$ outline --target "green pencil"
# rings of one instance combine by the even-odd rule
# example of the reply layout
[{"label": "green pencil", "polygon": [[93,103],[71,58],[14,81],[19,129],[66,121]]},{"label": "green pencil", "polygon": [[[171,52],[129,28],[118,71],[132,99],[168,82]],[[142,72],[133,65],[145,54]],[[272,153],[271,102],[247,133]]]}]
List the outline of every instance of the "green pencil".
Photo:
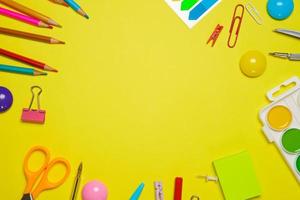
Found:
[{"label": "green pencil", "polygon": [[26,68],[20,67],[7,65],[1,64],[0,65],[0,71],[15,73],[29,75],[35,76],[42,75],[47,75],[47,73],[35,70],[36,69]]}]

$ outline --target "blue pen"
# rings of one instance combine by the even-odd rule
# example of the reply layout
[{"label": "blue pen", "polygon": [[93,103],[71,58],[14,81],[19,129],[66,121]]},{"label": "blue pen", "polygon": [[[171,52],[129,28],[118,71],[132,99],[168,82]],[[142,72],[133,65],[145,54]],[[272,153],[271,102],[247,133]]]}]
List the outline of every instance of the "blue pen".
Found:
[{"label": "blue pen", "polygon": [[142,192],[144,187],[144,183],[141,183],[132,195],[129,200],[138,200]]},{"label": "blue pen", "polygon": [[71,8],[79,14],[83,16],[88,19],[89,19],[89,16],[87,14],[75,1],[71,0],[64,0]]}]

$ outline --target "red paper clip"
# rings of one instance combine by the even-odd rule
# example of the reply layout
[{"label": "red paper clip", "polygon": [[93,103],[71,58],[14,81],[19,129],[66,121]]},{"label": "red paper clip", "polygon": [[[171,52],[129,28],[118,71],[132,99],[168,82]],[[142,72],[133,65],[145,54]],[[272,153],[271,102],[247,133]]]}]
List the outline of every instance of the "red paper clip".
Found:
[{"label": "red paper clip", "polygon": [[214,46],[220,34],[224,27],[224,26],[218,24],[215,28],[214,32],[213,32],[207,42],[207,44],[212,41],[213,41],[211,47],[215,47]]},{"label": "red paper clip", "polygon": [[[230,33],[227,44],[229,48],[234,48],[237,42],[239,33],[241,27],[242,21],[244,14],[244,6],[242,4],[238,4],[235,8],[235,9],[232,20],[231,25],[229,32]],[[238,24],[235,34],[235,39],[233,44],[232,45],[232,41],[231,41],[233,29],[235,25],[237,20],[239,21]],[[241,14],[239,15],[236,14],[238,9],[241,8]]]}]

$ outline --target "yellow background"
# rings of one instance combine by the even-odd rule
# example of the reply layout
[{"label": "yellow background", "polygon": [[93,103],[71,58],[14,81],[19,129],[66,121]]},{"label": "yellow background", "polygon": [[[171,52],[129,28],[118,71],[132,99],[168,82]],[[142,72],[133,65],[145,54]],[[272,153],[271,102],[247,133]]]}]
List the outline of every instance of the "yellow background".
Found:
[{"label": "yellow background", "polygon": [[[165,199],[172,199],[174,176],[184,176],[184,200],[189,199],[191,195],[197,194],[203,199],[216,200],[223,199],[219,185],[195,179],[196,174],[214,174],[212,160],[244,150],[251,152],[255,169],[262,188],[262,196],[258,199],[271,200],[295,200],[300,198],[299,185],[282,157],[274,145],[268,143],[260,129],[261,125],[258,119],[258,111],[268,103],[264,96],[266,92],[283,81],[299,73],[299,63],[271,57],[267,55],[269,51],[300,52],[299,40],[271,32],[276,28],[287,28],[300,30],[300,2],[295,0],[295,10],[292,16],[284,21],[276,21],[270,18],[266,11],[266,1],[253,0],[265,22],[262,26],[257,25],[249,15],[245,13],[238,43],[235,49],[229,49],[226,44],[234,6],[241,1],[224,0],[193,29],[189,30],[163,0],[146,1],[94,0],[77,2],[91,15],[91,20],[86,20],[67,8],[51,3],[46,0],[19,1],[51,17],[64,26],[53,30],[39,29],[1,16],[1,26],[45,34],[66,41],[66,45],[51,45],[0,35],[1,47],[41,60],[60,70],[58,74],[51,73],[46,77],[34,77],[4,73],[0,73],[0,85],[7,87],[14,93],[14,104],[8,112],[0,115],[1,139],[0,145],[1,159],[0,171],[2,199],[20,199],[25,185],[25,180],[22,169],[24,155],[30,147],[40,144],[49,148],[53,156],[64,156],[72,163],[72,173],[66,183],[58,189],[42,193],[39,199],[69,199],[78,164],[83,160],[84,168],[81,186],[89,180],[98,179],[104,182],[109,189],[109,200],[128,199],[139,183],[143,181],[145,185],[141,198],[147,200],[154,199],[153,181],[160,180],[164,182]],[[21,110],[28,106],[31,96],[29,88],[33,85],[40,85],[44,91],[41,97],[41,106],[48,111],[45,125],[28,124],[20,122]],[[264,53],[267,57],[268,67],[264,75],[255,79],[249,79],[240,72],[238,63],[241,56],[248,50],[258,50]],[[226,26],[213,49],[205,43],[218,23]],[[1,56],[0,62],[5,64],[24,65]]]}]

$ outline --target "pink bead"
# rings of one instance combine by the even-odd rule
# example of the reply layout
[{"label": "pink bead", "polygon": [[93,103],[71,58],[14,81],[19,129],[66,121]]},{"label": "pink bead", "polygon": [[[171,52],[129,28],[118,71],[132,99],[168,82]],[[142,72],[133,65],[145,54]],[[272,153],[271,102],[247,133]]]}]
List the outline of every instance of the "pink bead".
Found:
[{"label": "pink bead", "polygon": [[98,181],[90,181],[92,182],[88,182],[84,187],[82,191],[82,196],[83,200],[107,200],[108,192],[108,191],[105,185],[102,183]]}]

